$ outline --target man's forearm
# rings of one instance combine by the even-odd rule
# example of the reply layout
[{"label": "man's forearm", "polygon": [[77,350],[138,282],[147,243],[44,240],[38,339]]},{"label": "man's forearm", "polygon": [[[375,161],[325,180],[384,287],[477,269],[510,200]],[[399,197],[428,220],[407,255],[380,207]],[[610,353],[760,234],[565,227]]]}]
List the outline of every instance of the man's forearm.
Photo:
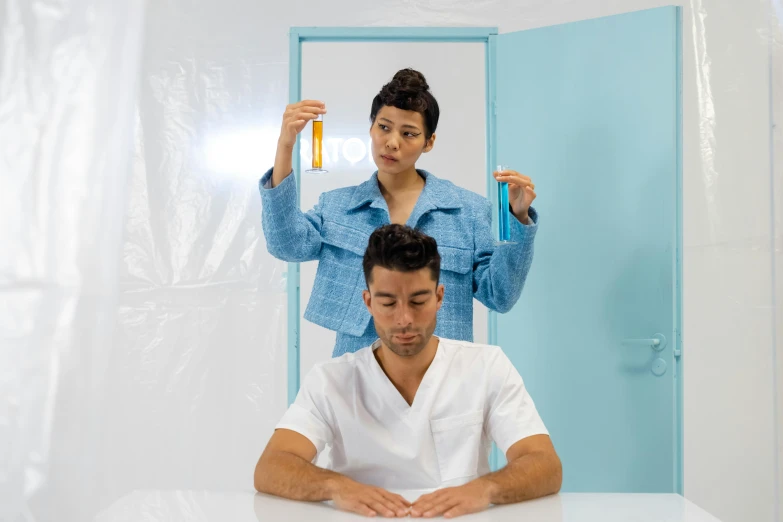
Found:
[{"label": "man's forearm", "polygon": [[557,493],[560,489],[562,481],[562,468],[559,458],[555,455],[541,452],[529,454],[514,460],[498,471],[481,477],[477,481],[483,481],[489,489],[490,503],[495,504],[507,504],[519,502]]},{"label": "man's forearm", "polygon": [[331,500],[334,493],[340,482],[347,479],[344,475],[318,467],[295,455],[282,451],[274,451],[263,454],[256,467],[254,477],[255,488],[260,492],[294,500],[311,501],[317,502]]}]

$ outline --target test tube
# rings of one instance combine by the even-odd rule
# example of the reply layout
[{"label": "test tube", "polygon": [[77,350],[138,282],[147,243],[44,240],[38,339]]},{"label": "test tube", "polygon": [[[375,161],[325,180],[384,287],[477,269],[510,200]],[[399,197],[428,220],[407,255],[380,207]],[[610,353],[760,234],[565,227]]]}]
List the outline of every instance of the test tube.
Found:
[{"label": "test tube", "polygon": [[316,119],[312,123],[312,168],[305,171],[311,173],[324,173],[329,172],[323,168],[323,158],[322,154],[323,142],[323,115],[319,114]]},{"label": "test tube", "polygon": [[[504,182],[498,182],[497,205],[498,239],[499,243],[510,243],[510,210],[508,188],[508,183]],[[505,165],[497,165],[497,171],[501,172],[509,168]]]}]

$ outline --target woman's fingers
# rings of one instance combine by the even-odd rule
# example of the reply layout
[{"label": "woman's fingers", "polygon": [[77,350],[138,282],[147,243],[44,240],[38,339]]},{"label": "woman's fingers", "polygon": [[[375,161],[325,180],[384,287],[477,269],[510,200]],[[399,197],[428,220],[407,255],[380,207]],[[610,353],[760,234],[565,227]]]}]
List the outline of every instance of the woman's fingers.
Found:
[{"label": "woman's fingers", "polygon": [[284,127],[295,134],[299,134],[305,127],[308,121],[313,120],[318,116],[315,113],[301,112],[286,117],[284,120]]},{"label": "woman's fingers", "polygon": [[308,106],[324,108],[325,110],[325,103],[319,100],[311,100],[303,100],[299,102],[289,105],[289,107],[303,107]]},{"label": "woman's fingers", "polygon": [[528,176],[519,173],[515,171],[506,170],[504,171],[495,171],[493,174],[496,180],[506,182],[517,179],[518,180],[524,180],[532,183],[532,179]]},{"label": "woman's fingers", "polygon": [[293,104],[287,106],[283,116],[300,113],[324,114],[327,112],[325,105],[320,102],[307,101]]},{"label": "woman's fingers", "polygon": [[317,113],[305,111],[297,111],[286,115],[284,118],[284,121],[299,120],[312,120],[318,117],[320,115]]},{"label": "woman's fingers", "polygon": [[530,188],[535,189],[535,185],[530,178],[526,179],[519,177],[501,177],[496,180],[507,183],[511,186],[512,185],[517,186],[521,188]]}]

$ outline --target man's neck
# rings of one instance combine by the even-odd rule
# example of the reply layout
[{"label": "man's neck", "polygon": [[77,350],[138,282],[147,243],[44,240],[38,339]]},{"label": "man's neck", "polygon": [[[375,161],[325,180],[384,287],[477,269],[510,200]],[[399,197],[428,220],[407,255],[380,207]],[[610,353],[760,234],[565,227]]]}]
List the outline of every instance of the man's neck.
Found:
[{"label": "man's neck", "polygon": [[438,350],[439,339],[433,335],[423,350],[414,356],[402,357],[391,351],[384,343],[374,352],[376,359],[384,372],[393,384],[411,405],[418,387],[431,364]]}]

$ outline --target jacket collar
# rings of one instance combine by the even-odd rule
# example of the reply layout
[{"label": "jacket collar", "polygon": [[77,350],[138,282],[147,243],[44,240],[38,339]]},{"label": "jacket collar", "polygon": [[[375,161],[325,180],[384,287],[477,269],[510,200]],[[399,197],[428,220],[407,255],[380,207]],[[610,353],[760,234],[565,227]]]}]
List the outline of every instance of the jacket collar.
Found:
[{"label": "jacket collar", "polygon": [[[424,170],[417,169],[418,173],[425,179],[425,186],[415,207],[421,207],[421,213],[434,209],[457,209],[462,207],[459,197],[452,183],[440,179]],[[387,209],[387,205],[381,193],[378,181],[378,174],[376,170],[369,179],[357,186],[353,194],[348,210],[350,211],[358,209],[367,204],[372,208]]]}]

